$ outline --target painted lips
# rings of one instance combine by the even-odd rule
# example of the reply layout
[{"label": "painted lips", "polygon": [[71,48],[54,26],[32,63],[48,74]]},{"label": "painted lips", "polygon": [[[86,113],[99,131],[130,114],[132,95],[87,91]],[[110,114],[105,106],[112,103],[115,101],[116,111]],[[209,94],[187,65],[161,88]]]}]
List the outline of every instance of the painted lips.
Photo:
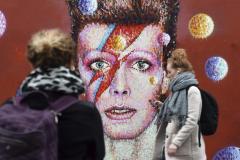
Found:
[{"label": "painted lips", "polygon": [[131,108],[124,106],[122,107],[114,106],[106,110],[105,111],[106,116],[110,119],[115,120],[127,120],[131,118],[136,113],[136,109]]}]

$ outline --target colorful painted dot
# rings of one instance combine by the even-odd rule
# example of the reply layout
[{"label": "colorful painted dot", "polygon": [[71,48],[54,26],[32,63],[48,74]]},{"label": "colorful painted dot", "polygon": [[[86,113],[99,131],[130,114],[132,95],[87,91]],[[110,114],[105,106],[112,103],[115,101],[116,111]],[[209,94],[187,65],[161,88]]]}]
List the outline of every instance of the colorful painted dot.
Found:
[{"label": "colorful painted dot", "polygon": [[194,38],[204,39],[205,38],[209,37],[212,33],[214,29],[214,23],[212,19],[209,15],[202,13],[200,13],[195,15],[190,19],[188,27],[191,34]]},{"label": "colorful painted dot", "polygon": [[149,79],[150,84],[152,85],[156,85],[156,78],[153,76],[152,75]]},{"label": "colorful painted dot", "polygon": [[111,41],[112,45],[111,43],[112,49],[114,49],[116,51],[120,51],[124,50],[127,44],[127,42],[125,38],[123,36],[119,35],[115,37],[114,36],[112,43]]},{"label": "colorful painted dot", "polygon": [[158,42],[162,45],[167,46],[169,43],[171,39],[169,35],[170,34],[164,33],[163,33],[159,35],[158,38]]},{"label": "colorful painted dot", "polygon": [[228,147],[222,149],[216,153],[213,159],[214,160],[239,160],[240,158],[240,148],[232,146]]},{"label": "colorful painted dot", "polygon": [[4,32],[5,34],[7,24],[6,21],[6,19],[3,12],[1,10],[0,12],[0,37],[3,36]]},{"label": "colorful painted dot", "polygon": [[214,81],[219,81],[225,78],[228,72],[228,65],[227,63],[223,58],[219,57],[212,57],[208,59],[205,65],[205,71],[208,77],[209,78]]},{"label": "colorful painted dot", "polygon": [[98,8],[98,4],[97,0],[79,0],[78,7],[80,11],[81,11],[83,15],[90,15],[94,13],[97,9]]}]

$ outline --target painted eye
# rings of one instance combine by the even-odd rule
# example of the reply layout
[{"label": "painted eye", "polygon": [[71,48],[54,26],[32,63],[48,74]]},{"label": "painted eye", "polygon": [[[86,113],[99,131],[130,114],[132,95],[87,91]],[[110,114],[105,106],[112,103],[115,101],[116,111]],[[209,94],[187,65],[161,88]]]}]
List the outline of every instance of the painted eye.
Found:
[{"label": "painted eye", "polygon": [[110,66],[110,64],[104,61],[100,60],[99,60],[97,61],[96,61],[90,64],[90,68],[95,71],[100,71],[101,70],[102,71],[108,69]]},{"label": "painted eye", "polygon": [[132,66],[132,68],[137,70],[140,71],[145,71],[149,69],[151,65],[149,62],[144,60],[142,60],[135,62]]}]

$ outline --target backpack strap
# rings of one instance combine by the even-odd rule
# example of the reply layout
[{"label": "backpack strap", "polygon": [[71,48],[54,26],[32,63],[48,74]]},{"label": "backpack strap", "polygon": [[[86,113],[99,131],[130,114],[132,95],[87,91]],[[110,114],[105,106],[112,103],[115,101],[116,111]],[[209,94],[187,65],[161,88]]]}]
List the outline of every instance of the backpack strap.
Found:
[{"label": "backpack strap", "polygon": [[79,101],[77,97],[70,95],[66,95],[62,96],[55,101],[56,102],[50,103],[49,103],[48,99],[48,95],[46,93],[39,91],[31,91],[33,92],[28,92],[23,95],[19,96],[17,96],[13,97],[13,101],[14,105],[26,107],[28,107],[28,105],[24,103],[22,103],[25,99],[30,97],[31,96],[37,96],[41,98],[41,99],[46,101],[45,104],[47,106],[48,106],[56,112],[60,112],[66,109],[75,103],[77,103]]},{"label": "backpack strap", "polygon": [[60,112],[66,109],[72,105],[80,101],[79,100],[77,97],[69,95],[65,95],[63,96],[62,96],[54,102],[52,103],[51,104],[51,109],[52,109],[57,112]]},{"label": "backpack strap", "polygon": [[198,131],[198,135],[199,147],[201,147],[201,128],[200,121],[198,121],[198,127],[199,125]]},{"label": "backpack strap", "polygon": [[29,91],[31,92],[27,92],[21,95],[19,95],[12,97],[12,101],[14,105],[19,106],[28,107],[28,105],[24,103],[23,103],[25,99],[29,98],[30,97],[37,97],[43,101],[45,101],[43,102],[47,105],[49,105],[48,100],[47,102],[48,97],[49,96],[45,93],[41,91]]}]

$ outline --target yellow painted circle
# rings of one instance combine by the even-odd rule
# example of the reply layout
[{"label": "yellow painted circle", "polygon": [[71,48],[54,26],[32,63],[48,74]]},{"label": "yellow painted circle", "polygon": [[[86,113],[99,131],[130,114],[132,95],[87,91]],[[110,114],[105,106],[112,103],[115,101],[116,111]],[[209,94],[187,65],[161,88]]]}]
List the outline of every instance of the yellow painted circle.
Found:
[{"label": "yellow painted circle", "polygon": [[149,78],[150,85],[151,84],[152,85],[156,85],[157,81],[156,83],[156,78],[152,76]]},{"label": "yellow painted circle", "polygon": [[200,13],[195,15],[190,19],[188,27],[191,34],[194,38],[195,38],[203,39],[209,37],[212,33],[214,29],[214,23],[211,17],[206,14],[202,13]]},{"label": "yellow painted circle", "polygon": [[124,49],[125,49],[126,45],[126,43],[127,43],[125,38],[122,36],[119,35],[113,38],[112,47],[115,51],[120,51]]}]

